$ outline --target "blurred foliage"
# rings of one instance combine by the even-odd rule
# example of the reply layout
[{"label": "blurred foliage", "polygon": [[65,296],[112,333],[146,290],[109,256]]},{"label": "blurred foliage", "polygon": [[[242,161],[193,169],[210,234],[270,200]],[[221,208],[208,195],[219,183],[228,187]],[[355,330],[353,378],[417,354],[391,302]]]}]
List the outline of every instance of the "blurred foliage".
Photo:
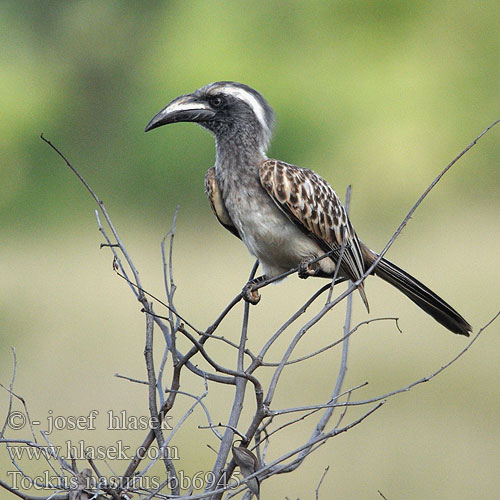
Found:
[{"label": "blurred foliage", "polygon": [[[500,113],[500,63],[499,2],[360,1],[356,2],[296,1],[248,2],[224,0],[215,2],[171,0],[162,2],[5,0],[0,6],[0,87],[2,167],[0,171],[1,221],[27,231],[40,221],[62,223],[66,207],[88,202],[80,187],[38,136],[42,131],[63,150],[108,203],[154,218],[170,212],[178,202],[187,214],[208,213],[202,190],[203,173],[213,162],[213,142],[209,134],[186,123],[144,135],[143,128],[150,118],[172,98],[214,80],[229,79],[246,82],[261,91],[275,108],[279,120],[270,155],[311,168],[325,176],[341,194],[348,183],[354,184],[354,211],[362,213],[382,197],[385,205],[407,204],[444,164]],[[500,144],[497,132],[470,155],[469,166],[450,179],[442,197],[470,195],[472,181],[477,197],[498,199]]]}]

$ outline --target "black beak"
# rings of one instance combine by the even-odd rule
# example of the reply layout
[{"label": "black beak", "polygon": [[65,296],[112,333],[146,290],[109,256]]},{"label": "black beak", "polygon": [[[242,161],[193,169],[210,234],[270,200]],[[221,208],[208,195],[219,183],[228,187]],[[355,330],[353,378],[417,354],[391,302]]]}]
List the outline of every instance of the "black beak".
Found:
[{"label": "black beak", "polygon": [[215,113],[206,102],[201,101],[191,94],[187,94],[179,97],[170,102],[167,106],[155,115],[146,126],[145,132],[167,124],[179,122],[199,122],[208,121],[214,119]]}]

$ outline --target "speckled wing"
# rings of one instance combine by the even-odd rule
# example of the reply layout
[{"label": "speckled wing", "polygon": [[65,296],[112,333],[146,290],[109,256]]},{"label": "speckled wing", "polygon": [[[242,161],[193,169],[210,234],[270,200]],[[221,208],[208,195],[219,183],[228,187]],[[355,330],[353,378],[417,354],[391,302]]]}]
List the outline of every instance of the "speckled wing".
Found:
[{"label": "speckled wing", "polygon": [[212,211],[220,223],[235,236],[241,239],[239,234],[230,217],[223,200],[222,196],[215,178],[215,168],[211,167],[206,173],[205,178],[205,189]]},{"label": "speckled wing", "polygon": [[[360,278],[365,270],[364,261],[360,243],[343,206],[339,198],[333,189],[326,181],[309,169],[305,169],[276,160],[269,159],[263,162],[259,170],[261,183],[264,188],[281,210],[287,215],[290,220],[300,226],[302,230],[314,238],[325,252],[333,250],[332,259],[336,262],[340,255],[343,235],[345,235],[345,246],[341,269],[347,277],[354,281]],[[364,301],[367,302],[361,285],[360,291]]]}]

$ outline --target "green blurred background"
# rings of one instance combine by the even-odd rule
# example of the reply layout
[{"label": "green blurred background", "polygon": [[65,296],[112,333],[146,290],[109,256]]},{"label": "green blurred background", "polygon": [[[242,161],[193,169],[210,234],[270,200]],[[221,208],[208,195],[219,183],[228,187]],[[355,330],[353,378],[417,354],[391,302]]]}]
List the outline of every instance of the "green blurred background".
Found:
[{"label": "green blurred background", "polygon": [[[116,372],[143,379],[143,318],[129,288],[112,272],[110,252],[100,249],[93,202],[64,164],[38,136],[41,132],[61,148],[103,200],[149,291],[162,295],[160,241],[169,228],[175,205],[180,204],[176,238],[175,265],[179,309],[197,326],[207,325],[245,282],[253,261],[241,244],[214,221],[203,192],[203,174],[213,161],[213,138],[200,128],[184,123],[143,135],[145,123],[172,98],[216,80],[237,80],[261,90],[277,112],[277,127],[269,155],[318,171],[343,197],[347,184],[353,184],[352,219],[360,237],[379,250],[432,178],[487,125],[500,116],[500,5],[497,0],[469,1],[248,2],[238,1],[3,1],[0,6],[0,54],[1,162],[0,177],[1,353],[1,383],[8,383],[12,368],[10,346],[16,346],[18,360],[16,390],[26,398],[33,417],[44,421],[48,415],[86,415],[94,407],[102,413],[98,431],[54,434],[54,442],[83,439],[91,446],[125,438],[105,431],[105,411],[127,409],[130,414],[148,414],[145,388],[112,377]],[[500,388],[498,382],[499,324],[494,324],[464,358],[431,382],[391,400],[365,423],[323,446],[297,473],[264,483],[261,498],[312,498],[324,467],[330,465],[320,498],[380,498],[377,489],[389,498],[497,498],[500,494]],[[500,129],[494,129],[452,169],[423,204],[389,253],[390,258],[419,277],[446,298],[478,329],[499,309]],[[388,286],[369,279],[370,317],[355,297],[355,320],[398,315],[404,335],[387,323],[375,323],[354,337],[347,386],[371,382],[357,397],[365,398],[405,385],[437,369],[465,345],[466,339],[452,336]],[[249,344],[255,349],[323,282],[292,278],[279,286],[265,289],[260,305],[253,310]],[[289,370],[276,407],[324,402],[336,375],[338,358],[333,352],[308,365],[306,374]],[[204,414],[193,415],[191,431],[179,435],[180,470],[205,471],[214,457],[204,442],[215,444],[209,432],[195,430]],[[338,334],[343,315],[340,308],[298,347],[305,354]],[[220,420],[227,418],[227,392],[213,388],[210,406]],[[239,317],[233,314],[223,334],[237,340]],[[289,446],[289,435],[270,452],[269,460]],[[187,378],[183,390],[200,391],[199,381]],[[137,444],[144,433],[129,433],[130,444]],[[310,428],[293,434],[298,446]]]}]

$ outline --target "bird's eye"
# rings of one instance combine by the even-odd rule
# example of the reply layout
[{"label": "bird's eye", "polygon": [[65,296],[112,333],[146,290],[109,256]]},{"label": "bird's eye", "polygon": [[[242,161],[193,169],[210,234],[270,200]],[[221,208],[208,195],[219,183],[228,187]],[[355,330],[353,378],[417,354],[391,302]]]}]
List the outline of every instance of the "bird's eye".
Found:
[{"label": "bird's eye", "polygon": [[223,98],[219,96],[212,96],[209,101],[210,105],[214,108],[218,108],[222,106],[224,102]]}]

